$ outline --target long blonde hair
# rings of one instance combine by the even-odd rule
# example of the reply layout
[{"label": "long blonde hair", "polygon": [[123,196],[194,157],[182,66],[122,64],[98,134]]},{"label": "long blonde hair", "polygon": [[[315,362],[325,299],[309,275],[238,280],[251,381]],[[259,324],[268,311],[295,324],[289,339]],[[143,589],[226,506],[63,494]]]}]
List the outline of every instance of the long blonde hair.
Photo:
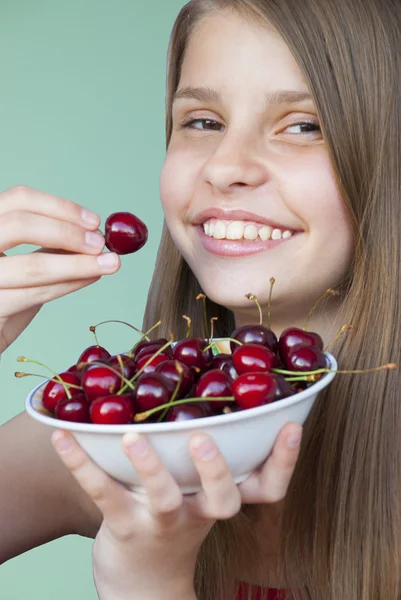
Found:
[{"label": "long blonde hair", "polygon": [[[246,17],[274,27],[283,37],[298,63],[313,95],[335,176],[356,235],[357,247],[339,321],[356,326],[352,336],[338,343],[334,351],[344,369],[365,368],[382,363],[401,361],[401,284],[400,267],[401,205],[401,57],[401,3],[397,0],[193,0],[183,7],[174,25],[168,54],[167,115],[167,146],[172,130],[172,97],[177,88],[186,47],[195,25],[205,16],[216,10],[233,10]],[[280,514],[279,574],[297,597],[315,600],[395,600],[401,598],[401,421],[400,377],[398,373],[387,375],[379,373],[366,376],[339,375],[319,399],[306,422],[300,456]],[[269,540],[260,543],[255,532],[258,515],[270,507],[246,507],[231,521],[216,523],[200,552],[195,583],[200,600],[229,600],[235,597],[235,582],[239,572],[250,570],[254,561],[269,553]],[[201,290],[193,273],[175,247],[165,225],[146,308],[144,330],[162,318],[164,334],[171,330],[178,336],[185,336],[184,313],[192,316],[194,335],[205,335],[201,304],[194,299]],[[208,316],[218,316],[216,336],[228,336],[234,328],[233,314],[223,307],[208,301]]]}]

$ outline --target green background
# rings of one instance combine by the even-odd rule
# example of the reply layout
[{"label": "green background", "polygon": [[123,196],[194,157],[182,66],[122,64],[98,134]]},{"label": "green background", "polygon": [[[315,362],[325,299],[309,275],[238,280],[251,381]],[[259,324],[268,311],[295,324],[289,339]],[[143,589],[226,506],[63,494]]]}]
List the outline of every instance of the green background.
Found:
[{"label": "green background", "polygon": [[[36,358],[58,370],[66,369],[94,339],[87,327],[105,319],[123,319],[140,326],[162,227],[162,211],[159,200],[159,176],[165,153],[164,120],[166,52],[172,25],[184,0],[46,0],[2,0],[0,7],[0,191],[21,183],[75,201],[101,214],[103,224],[107,215],[116,210],[130,210],[144,220],[149,228],[149,243],[136,255],[123,257],[121,270],[113,276],[104,277],[95,285],[45,306],[25,332],[3,355],[0,364],[0,424],[22,411],[26,394],[39,380],[30,378],[16,380],[12,374],[20,367],[15,359],[21,354]],[[91,540],[70,536],[36,549],[0,566],[0,600],[96,599],[91,570]],[[120,325],[107,325],[99,330],[100,342],[114,352],[131,346],[132,331]],[[21,480],[21,494],[29,492]],[[19,252],[32,249],[20,246]]]}]

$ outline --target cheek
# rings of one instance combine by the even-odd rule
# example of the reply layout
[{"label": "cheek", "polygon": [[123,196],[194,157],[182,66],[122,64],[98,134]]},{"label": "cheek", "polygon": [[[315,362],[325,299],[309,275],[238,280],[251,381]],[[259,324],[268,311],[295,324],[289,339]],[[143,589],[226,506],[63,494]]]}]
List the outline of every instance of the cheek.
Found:
[{"label": "cheek", "polygon": [[182,216],[183,211],[187,209],[194,192],[194,183],[196,180],[196,166],[188,153],[169,150],[165,159],[160,178],[160,197],[167,221],[172,218]]}]

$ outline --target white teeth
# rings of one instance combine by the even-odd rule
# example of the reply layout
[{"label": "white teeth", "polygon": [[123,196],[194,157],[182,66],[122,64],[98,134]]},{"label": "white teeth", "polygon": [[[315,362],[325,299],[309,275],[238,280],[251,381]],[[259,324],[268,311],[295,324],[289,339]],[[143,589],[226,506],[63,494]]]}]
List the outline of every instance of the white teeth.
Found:
[{"label": "white teeth", "polygon": [[244,230],[244,239],[249,240],[253,240],[257,239],[258,235],[258,230],[256,226],[252,225],[247,225]]},{"label": "white teeth", "polygon": [[233,240],[238,240],[242,238],[243,236],[244,231],[244,227],[242,223],[237,221],[234,221],[227,226],[226,233],[226,239]]},{"label": "white teeth", "polygon": [[241,221],[228,221],[212,219],[203,223],[203,226],[205,234],[216,239],[221,240],[225,239],[230,240],[257,240],[258,238],[262,241],[288,239],[294,234],[289,230],[281,230],[277,228],[274,229],[270,226],[265,225],[261,226]]},{"label": "white teeth", "polygon": [[226,236],[226,225],[221,221],[216,221],[213,236],[216,239],[224,239]]},{"label": "white teeth", "polygon": [[271,235],[273,230],[272,227],[268,226],[263,226],[259,231],[259,233],[258,234],[262,241],[266,241],[270,239],[271,239]]}]

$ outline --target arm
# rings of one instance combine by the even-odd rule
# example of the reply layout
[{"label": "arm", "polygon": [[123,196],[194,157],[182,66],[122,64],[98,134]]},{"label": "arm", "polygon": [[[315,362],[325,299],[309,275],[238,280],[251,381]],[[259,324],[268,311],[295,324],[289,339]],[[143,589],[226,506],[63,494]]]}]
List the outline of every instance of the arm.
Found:
[{"label": "arm", "polygon": [[52,430],[36,422],[26,414],[22,413],[0,427],[0,521],[1,525],[0,548],[0,564],[28,550],[68,534],[77,534],[89,537],[95,537],[102,521],[101,513],[65,467],[55,452],[50,440]]}]

